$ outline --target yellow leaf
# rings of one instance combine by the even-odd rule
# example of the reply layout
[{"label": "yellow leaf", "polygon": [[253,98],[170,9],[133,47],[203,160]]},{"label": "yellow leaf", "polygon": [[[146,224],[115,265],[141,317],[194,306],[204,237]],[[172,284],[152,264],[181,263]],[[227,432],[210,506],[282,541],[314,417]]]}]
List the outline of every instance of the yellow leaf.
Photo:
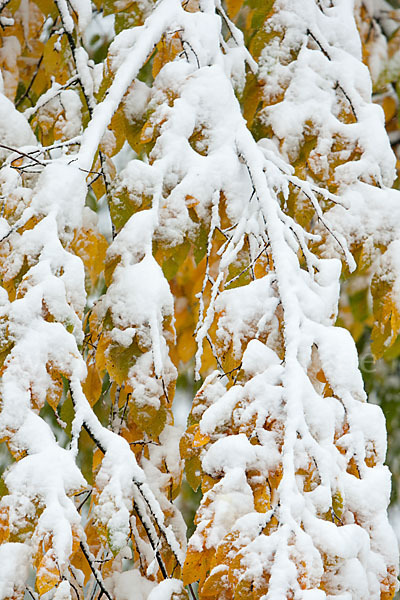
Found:
[{"label": "yellow leaf", "polygon": [[135,363],[138,356],[142,355],[142,352],[135,337],[129,347],[127,347],[117,344],[111,342],[108,347],[105,353],[106,367],[111,379],[120,385],[126,381],[130,369]]},{"label": "yellow leaf", "polygon": [[347,469],[346,469],[348,473],[353,475],[358,479],[360,479],[361,478],[359,469],[355,460],[353,456],[349,461],[348,464]]},{"label": "yellow leaf", "polygon": [[243,97],[244,105],[244,117],[247,122],[248,126],[251,127],[259,107],[261,101],[263,96],[263,88],[258,80],[256,76],[252,74],[248,76],[248,81],[246,85]]},{"label": "yellow leaf", "polygon": [[10,532],[9,525],[9,511],[8,507],[1,507],[0,510],[0,544],[1,544],[8,541],[9,539]]},{"label": "yellow leaf", "polygon": [[99,399],[101,394],[102,386],[102,381],[99,375],[98,368],[96,364],[93,362],[87,366],[88,372],[86,379],[82,385],[85,395],[91,406],[94,406]]},{"label": "yellow leaf", "polygon": [[97,157],[93,164],[90,175],[89,174],[90,180],[90,186],[96,197],[98,201],[103,197],[106,192],[104,177],[101,166],[100,158],[97,153]]},{"label": "yellow leaf", "polygon": [[397,109],[397,105],[396,101],[394,97],[390,95],[384,97],[381,104],[385,114],[385,122],[387,123],[396,115]]},{"label": "yellow leaf", "polygon": [[97,448],[94,452],[93,454],[93,458],[92,465],[93,473],[96,474],[97,470],[103,459],[104,455],[104,454],[101,450]]},{"label": "yellow leaf", "polygon": [[39,8],[44,15],[49,15],[53,13],[52,17],[53,16],[55,16],[56,12],[56,8],[54,2],[51,0],[34,0],[35,3]]},{"label": "yellow leaf", "polygon": [[52,379],[51,384],[47,391],[46,400],[55,412],[62,397],[63,391],[63,385],[62,376],[58,369],[51,363],[47,363],[47,370]]},{"label": "yellow leaf", "polygon": [[43,55],[42,67],[47,73],[51,77],[57,74],[57,82],[63,85],[66,83],[70,75],[68,66],[69,54],[69,49],[67,37],[66,35],[53,34],[46,43],[44,48]]},{"label": "yellow leaf", "polygon": [[381,582],[381,591],[380,600],[392,600],[395,594],[397,586],[397,577],[396,575],[397,571],[397,567],[391,564],[387,569],[387,573],[385,578]]},{"label": "yellow leaf", "polygon": [[183,51],[182,43],[178,33],[173,34],[165,34],[162,40],[156,45],[157,52],[153,60],[152,73],[153,77],[155,78],[163,66],[169,62],[173,61],[175,57]]},{"label": "yellow leaf", "polygon": [[162,405],[157,409],[155,407],[147,405],[143,406],[142,403],[136,403],[133,399],[130,403],[130,413],[134,421],[140,429],[152,437],[158,437],[163,429],[167,420],[167,411],[166,407]]},{"label": "yellow leaf", "polygon": [[196,581],[200,581],[201,585],[203,581],[204,581],[209,570],[209,566],[214,555],[215,551],[213,548],[205,550],[201,552],[192,550],[189,548],[183,568],[183,582],[185,586]]},{"label": "yellow leaf", "polygon": [[271,498],[268,486],[264,485],[256,485],[253,490],[254,506],[256,511],[263,513],[267,512],[271,507]]},{"label": "yellow leaf", "polygon": [[144,125],[141,131],[140,138],[140,140],[141,144],[145,144],[151,142],[153,138],[155,131],[154,125],[151,121],[147,121]]},{"label": "yellow leaf", "polygon": [[105,332],[103,332],[98,341],[96,352],[96,363],[99,373],[103,373],[106,369],[106,353],[109,346],[111,342],[110,336]]},{"label": "yellow leaf", "polygon": [[43,557],[40,563],[37,571],[36,580],[36,586],[38,591],[40,595],[43,595],[54,587],[59,583],[61,579],[59,570],[55,561],[52,555],[52,551],[48,551]]},{"label": "yellow leaf", "polygon": [[116,256],[111,259],[108,259],[105,264],[104,273],[105,282],[108,287],[111,284],[112,280],[112,276],[115,269],[120,262],[121,261],[121,257],[120,256]]},{"label": "yellow leaf", "polygon": [[393,282],[374,276],[371,285],[371,291],[373,298],[373,306],[374,324],[371,336],[372,341],[371,346],[372,353],[376,359],[381,357],[385,351],[393,345],[400,330],[400,315],[395,297],[393,293]]},{"label": "yellow leaf", "polygon": [[196,448],[206,445],[210,440],[210,437],[201,433],[200,428],[198,428],[193,439],[193,447]]},{"label": "yellow leaf", "polygon": [[237,14],[242,6],[243,2],[243,0],[227,0],[227,11],[230,18],[230,19],[234,19]]},{"label": "yellow leaf", "polygon": [[219,598],[224,598],[228,590],[229,592],[230,585],[228,577],[228,573],[229,569],[226,565],[219,565],[214,568],[210,574],[205,580],[204,584],[199,591],[201,598],[208,598],[212,597]]},{"label": "yellow leaf", "polygon": [[83,228],[75,233],[75,236],[71,246],[74,252],[81,258],[90,277],[92,285],[94,285],[103,269],[108,244],[104,236],[92,229],[87,228]]},{"label": "yellow leaf", "polygon": [[186,478],[191,488],[196,492],[201,482],[201,472],[202,474],[201,464],[200,460],[198,456],[193,456],[190,458],[185,460],[185,468]]}]

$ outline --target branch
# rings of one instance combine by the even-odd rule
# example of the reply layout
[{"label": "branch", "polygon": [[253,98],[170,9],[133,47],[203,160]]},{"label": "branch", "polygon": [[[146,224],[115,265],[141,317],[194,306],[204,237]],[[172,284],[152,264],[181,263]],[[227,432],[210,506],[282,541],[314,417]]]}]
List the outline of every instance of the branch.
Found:
[{"label": "branch", "polygon": [[[355,118],[358,122],[358,118],[352,101],[347,93],[339,82],[337,80],[334,89],[340,89],[343,94],[347,100],[349,104]],[[327,50],[324,48],[322,44],[317,38],[311,31],[310,29],[307,29],[307,34],[312,38],[319,48],[329,61],[333,61],[329,54]]]},{"label": "branch", "polygon": [[[35,71],[27,88],[24,93],[18,100],[15,104],[15,107],[18,108],[18,107],[23,101],[28,96],[32,86],[39,72],[40,66],[42,62],[43,58],[43,54],[42,54],[37,64]],[[32,100],[30,104],[33,104]]]},{"label": "branch", "polygon": [[64,90],[78,82],[78,77],[74,74],[65,84],[61,85],[57,83],[53,83],[51,87],[43,94],[39,98],[35,106],[26,109],[23,114],[29,119],[34,113],[56,97]]},{"label": "branch", "polygon": [[134,500],[133,505],[136,513],[143,527],[146,532],[150,544],[153,550],[158,564],[162,575],[164,579],[168,579],[168,574],[159,551],[157,549],[158,543],[158,539],[156,543],[156,541],[153,537],[152,532],[147,520],[144,516],[139,509],[138,505]]},{"label": "branch", "polygon": [[[37,159],[33,156],[26,153],[16,148],[11,147],[0,143],[0,148],[3,148],[12,152],[16,153],[20,155],[19,158],[21,157],[25,157],[31,160],[35,163],[39,165],[44,167],[46,165],[45,164]],[[11,161],[11,163],[18,159],[18,157]]]},{"label": "branch", "polygon": [[90,551],[89,547],[86,542],[80,541],[80,547],[87,561],[96,581],[99,586],[101,591],[101,595],[105,595],[108,600],[113,600],[112,596],[109,593],[105,587],[103,579],[100,571],[96,568],[94,564],[95,560]]}]

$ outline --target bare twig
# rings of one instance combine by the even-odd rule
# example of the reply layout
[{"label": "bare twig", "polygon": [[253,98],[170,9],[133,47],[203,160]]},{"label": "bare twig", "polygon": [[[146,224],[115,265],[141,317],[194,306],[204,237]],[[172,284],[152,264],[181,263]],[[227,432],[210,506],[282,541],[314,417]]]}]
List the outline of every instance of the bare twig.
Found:
[{"label": "bare twig", "polygon": [[[354,105],[352,101],[343,87],[337,80],[334,89],[339,89],[343,94],[347,100],[349,104],[356,121],[358,120]],[[328,51],[324,48],[322,44],[310,29],[308,28],[307,33],[314,41],[321,51],[326,57],[330,61],[332,61]]]},{"label": "bare twig", "polygon": [[112,596],[109,593],[105,587],[103,579],[100,571],[96,568],[94,564],[95,560],[90,551],[89,547],[85,542],[81,541],[80,544],[81,549],[87,561],[96,581],[100,588],[102,595],[105,595],[108,600],[113,600]]},{"label": "bare twig", "polygon": [[135,511],[142,525],[145,530],[156,559],[160,569],[162,575],[164,579],[168,579],[168,574],[166,568],[164,564],[161,556],[157,548],[158,546],[158,540],[154,539],[150,528],[146,519],[142,515],[136,502],[134,500],[134,505]]},{"label": "bare twig", "polygon": [[190,593],[192,600],[197,600],[197,598],[192,587],[192,584],[188,584],[188,586],[187,586],[190,592]]},{"label": "bare twig", "polygon": [[[30,108],[28,108],[24,111],[24,115],[29,118],[38,110],[44,106],[55,98],[63,91],[74,84],[78,83],[78,79],[77,76],[73,76],[63,85],[58,85],[51,87],[41,96],[36,104]],[[51,93],[52,89],[54,91]]]},{"label": "bare twig", "polygon": [[24,157],[25,157],[33,161],[33,162],[42,166],[45,166],[43,162],[40,161],[33,156],[26,153],[16,148],[11,147],[3,144],[0,144],[0,148],[2,148],[18,154],[21,155],[10,162],[13,162],[19,158]]},{"label": "bare twig", "polygon": [[21,104],[26,97],[28,97],[31,102],[32,106],[34,104],[33,103],[29,97],[29,93],[34,82],[39,72],[41,64],[43,59],[43,55],[42,55],[39,60],[36,67],[35,71],[27,88],[24,93],[18,100],[15,104],[16,108]]},{"label": "bare twig", "polygon": [[252,261],[238,274],[232,278],[224,284],[224,288],[225,288],[229,285],[235,281],[240,278],[240,276],[244,274],[247,270],[252,269],[257,261],[260,257],[266,250],[267,249],[267,245],[265,245],[262,249]]}]

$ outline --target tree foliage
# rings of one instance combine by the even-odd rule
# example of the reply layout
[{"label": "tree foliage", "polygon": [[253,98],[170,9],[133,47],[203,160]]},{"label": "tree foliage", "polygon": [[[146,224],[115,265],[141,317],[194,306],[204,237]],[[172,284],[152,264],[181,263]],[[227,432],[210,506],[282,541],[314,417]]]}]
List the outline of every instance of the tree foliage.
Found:
[{"label": "tree foliage", "polygon": [[[396,590],[397,556],[395,538],[385,515],[390,493],[384,418],[379,407],[367,402],[354,344],[372,327],[372,353],[378,358],[396,352],[400,324],[398,192],[392,188],[396,165],[384,125],[384,115],[394,143],[397,139],[397,100],[393,90],[398,77],[399,14],[384,1],[297,0],[158,0],[0,0],[1,47],[0,142],[0,279],[1,434],[9,464],[3,475],[0,506],[0,597],[15,600],[25,595],[63,600],[88,598],[168,600],[198,595],[200,599],[392,599]],[[200,386],[194,398],[185,433],[174,424],[172,406],[177,376],[193,367]],[[189,543],[178,500],[183,476],[202,495]],[[337,322],[341,271],[346,281]]]}]

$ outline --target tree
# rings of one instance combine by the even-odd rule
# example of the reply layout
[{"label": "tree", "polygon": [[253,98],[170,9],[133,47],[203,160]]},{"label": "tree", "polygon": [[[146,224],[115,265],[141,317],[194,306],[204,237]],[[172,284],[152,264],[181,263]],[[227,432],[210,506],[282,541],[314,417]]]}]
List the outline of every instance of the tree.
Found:
[{"label": "tree", "polygon": [[[368,63],[385,109],[392,105],[393,57],[388,39],[397,15],[385,2],[349,3],[342,0],[267,1],[171,0],[132,2],[128,0],[2,0],[1,7],[2,43],[0,260],[1,286],[1,431],[10,463],[4,474],[1,503],[0,587],[2,598],[32,597],[125,599],[133,593],[149,600],[192,597],[206,598],[377,598],[389,600],[396,592],[397,550],[386,515],[391,477],[383,464],[386,450],[384,417],[378,406],[367,403],[352,335],[336,324],[341,268],[349,281],[371,280],[374,315],[373,350],[377,357],[394,344],[400,325],[397,294],[398,192],[390,190],[396,171],[380,107],[372,103]],[[172,403],[179,368],[186,369],[193,358],[200,383],[184,434],[173,424]],[[184,520],[177,504],[184,464],[188,483],[203,494],[187,549]],[[114,13],[115,36],[106,30]]]}]

